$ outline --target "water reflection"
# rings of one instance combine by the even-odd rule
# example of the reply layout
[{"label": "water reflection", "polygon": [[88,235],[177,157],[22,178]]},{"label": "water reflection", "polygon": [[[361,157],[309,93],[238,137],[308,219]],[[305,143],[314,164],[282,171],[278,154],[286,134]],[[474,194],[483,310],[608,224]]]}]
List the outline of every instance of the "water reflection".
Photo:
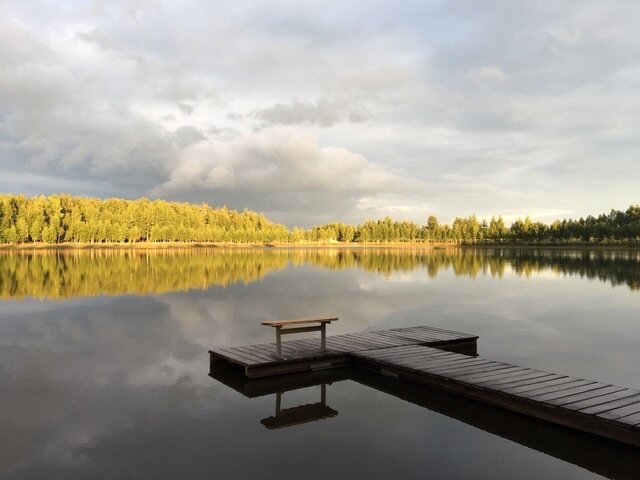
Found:
[{"label": "water reflection", "polygon": [[327,405],[326,400],[326,391],[327,385],[323,382],[320,386],[320,401],[318,402],[290,407],[282,409],[282,400],[283,392],[276,392],[276,398],[275,415],[261,420],[261,424],[270,430],[304,424],[315,421],[323,420],[337,416],[338,412]]},{"label": "water reflection", "polygon": [[[259,379],[247,379],[240,370],[229,365],[212,369],[209,376],[251,399],[274,395],[276,404],[276,415],[260,422],[269,429],[289,427],[305,423],[334,417],[338,412],[326,406],[326,387],[337,382],[351,381],[398,398],[410,403],[484,431],[578,466],[610,479],[637,479],[640,472],[637,448],[611,441],[472,401],[429,388],[390,379],[358,367],[350,367]],[[283,393],[310,388],[319,385],[321,389],[321,401],[284,410],[280,408]],[[380,421],[376,417],[371,421]]]},{"label": "water reflection", "polygon": [[[331,327],[330,335],[426,324],[480,335],[481,350],[496,360],[640,389],[640,321],[640,294],[627,288],[610,289],[610,282],[587,281],[587,275],[556,276],[547,263],[527,281],[514,270],[519,261],[515,253],[426,251],[293,251],[264,249],[248,251],[96,253],[114,273],[101,275],[84,266],[85,281],[103,282],[91,287],[72,277],[76,265],[83,260],[72,253],[32,255],[30,281],[13,276],[13,290],[69,300],[0,300],[0,478],[27,480],[35,478],[274,478],[345,478],[415,478],[426,472],[433,478],[504,480],[515,478],[546,478],[573,480],[598,477],[576,464],[613,477],[611,472],[569,459],[565,462],[524,445],[536,429],[521,423],[520,440],[510,441],[499,429],[517,424],[517,417],[501,413],[483,423],[487,430],[470,426],[483,413],[462,402],[459,415],[468,410],[470,419],[450,417],[419,405],[426,392],[417,390],[415,402],[345,376],[343,382],[328,376],[300,391],[293,385],[237,384],[244,396],[209,378],[207,349],[217,345],[243,345],[273,341],[273,331],[260,326],[260,320],[331,314],[342,318]],[[276,391],[284,392],[281,409],[318,402],[319,383],[327,383],[327,405],[340,415],[290,428],[266,429],[260,420],[273,415]],[[130,279],[130,265],[138,262],[149,280],[136,288],[140,295],[97,296],[107,284],[115,295],[137,291],[110,281],[110,275]],[[487,264],[489,258],[504,266],[502,277],[480,268],[475,279],[468,274],[457,274],[452,265]],[[229,265],[228,280],[224,280],[224,267],[209,268],[208,281],[218,268],[220,284],[203,290],[202,279],[192,272],[216,262]],[[623,465],[629,459],[595,443],[582,443],[585,451],[594,448],[593,461],[607,463],[607,456]],[[550,436],[544,428],[538,437],[570,447],[576,436]],[[45,255],[54,263],[47,276],[36,272],[37,255]],[[639,263],[616,252],[602,262],[615,265]],[[257,281],[243,280],[246,263],[253,264]],[[428,276],[429,265],[440,265],[435,278]],[[150,295],[161,281],[167,293]],[[445,407],[456,399],[441,397]],[[560,253],[578,259],[583,253]],[[125,262],[120,274],[115,267],[117,262]],[[273,269],[262,268],[274,259]],[[522,252],[532,261],[534,253]]]},{"label": "water reflection", "polygon": [[42,299],[62,299],[103,295],[119,295],[128,294],[145,295],[208,288],[242,282],[249,283],[261,280],[269,273],[291,266],[311,265],[331,270],[358,269],[387,276],[397,273],[424,269],[429,277],[436,277],[441,270],[452,271],[455,275],[475,278],[481,275],[500,278],[508,272],[527,277],[546,272],[558,275],[577,276],[595,279],[615,285],[627,285],[631,290],[640,291],[640,250],[602,250],[502,249],[434,249],[412,250],[372,249],[347,250],[339,249],[208,249],[144,250],[8,251],[0,252],[0,298],[9,299],[37,298]]}]

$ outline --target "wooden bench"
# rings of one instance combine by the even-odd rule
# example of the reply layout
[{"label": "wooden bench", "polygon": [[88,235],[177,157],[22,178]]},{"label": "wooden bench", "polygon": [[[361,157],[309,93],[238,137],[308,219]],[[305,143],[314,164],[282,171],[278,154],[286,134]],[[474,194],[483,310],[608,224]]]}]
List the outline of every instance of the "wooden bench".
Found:
[{"label": "wooden bench", "polygon": [[[281,336],[285,334],[303,333],[315,331],[321,331],[321,351],[326,351],[326,325],[334,321],[338,321],[337,317],[333,318],[315,318],[301,319],[283,320],[265,321],[260,323],[263,325],[270,326],[276,328],[276,348],[278,356],[282,356],[281,349]],[[292,325],[304,325],[307,324],[314,324],[314,326],[297,326],[289,327]]]}]

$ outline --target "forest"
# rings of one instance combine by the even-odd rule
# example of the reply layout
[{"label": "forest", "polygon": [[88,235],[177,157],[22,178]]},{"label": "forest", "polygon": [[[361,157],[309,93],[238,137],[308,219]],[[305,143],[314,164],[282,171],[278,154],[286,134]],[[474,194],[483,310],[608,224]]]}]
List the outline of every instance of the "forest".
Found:
[{"label": "forest", "polygon": [[525,218],[515,220],[509,227],[499,215],[488,220],[479,220],[475,215],[455,218],[450,224],[440,223],[436,216],[429,216],[423,225],[407,221],[395,221],[388,217],[366,221],[358,225],[331,223],[307,229],[295,228],[289,230],[286,226],[268,220],[264,215],[248,210],[240,212],[226,207],[215,208],[205,204],[192,204],[142,198],[134,200],[89,198],[62,194],[48,196],[0,195],[0,244],[42,243],[47,244],[75,243],[80,244],[118,243],[122,244],[176,242],[255,244],[276,243],[304,244],[346,242],[369,243],[496,244],[563,244],[582,243],[611,244],[640,243],[640,205],[632,205],[626,211],[616,210],[585,218],[556,220],[549,224]]},{"label": "forest", "polygon": [[608,213],[584,218],[556,220],[550,224],[532,220],[528,217],[516,220],[508,227],[501,216],[493,216],[490,221],[480,220],[474,215],[466,217],[456,217],[451,224],[440,223],[435,215],[429,216],[424,225],[403,221],[394,221],[388,217],[375,221],[367,221],[357,226],[335,223],[315,227],[304,233],[304,238],[311,241],[366,242],[416,242],[474,244],[559,244],[582,243],[638,243],[640,239],[640,205],[632,205],[626,211],[612,210]]},{"label": "forest", "polygon": [[65,242],[80,243],[102,243],[111,242],[124,243],[147,242],[223,242],[246,243],[284,242],[289,240],[289,232],[285,226],[271,222],[263,216],[248,210],[241,212],[225,208],[213,208],[205,204],[197,205],[144,198],[135,200],[111,199],[104,200],[66,195],[27,197],[20,195],[0,195],[0,243],[23,243],[38,242],[53,244]]}]

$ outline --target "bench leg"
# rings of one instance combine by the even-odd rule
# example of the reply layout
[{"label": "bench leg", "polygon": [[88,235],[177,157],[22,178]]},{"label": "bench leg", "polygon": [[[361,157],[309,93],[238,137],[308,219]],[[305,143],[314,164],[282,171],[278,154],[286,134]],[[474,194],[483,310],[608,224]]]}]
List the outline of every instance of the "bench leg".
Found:
[{"label": "bench leg", "polygon": [[321,326],[321,351],[326,351],[326,323],[322,323]]},{"label": "bench leg", "polygon": [[281,328],[282,327],[278,326],[276,328],[276,347],[277,353],[280,357],[281,355]]}]

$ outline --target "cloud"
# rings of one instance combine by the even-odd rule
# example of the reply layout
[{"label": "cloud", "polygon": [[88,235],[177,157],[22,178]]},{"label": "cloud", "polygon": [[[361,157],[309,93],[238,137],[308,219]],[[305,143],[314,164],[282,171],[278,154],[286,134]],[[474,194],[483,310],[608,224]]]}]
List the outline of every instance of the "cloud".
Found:
[{"label": "cloud", "polygon": [[[206,201],[269,212],[280,220],[311,224],[338,217],[356,221],[384,212],[420,218],[427,207],[444,219],[474,212],[480,215],[511,211],[573,211],[577,217],[637,203],[639,128],[640,44],[636,32],[640,8],[634,1],[611,5],[589,0],[578,3],[498,1],[490,11],[474,2],[452,0],[440,3],[405,2],[400,9],[381,2],[350,6],[348,16],[341,5],[288,2],[275,8],[244,2],[216,12],[199,3],[131,3],[114,1],[87,8],[63,1],[60,9],[46,3],[14,2],[0,4],[0,183],[6,192],[49,193],[68,188],[73,193],[135,197],[153,192],[186,201]],[[298,162],[284,162],[287,156],[300,155]]]},{"label": "cloud", "polygon": [[240,199],[248,204],[260,205],[261,209],[278,220],[307,225],[316,218],[338,219],[340,215],[351,216],[353,208],[363,199],[388,194],[404,196],[409,192],[419,191],[425,186],[407,176],[370,162],[363,156],[343,148],[321,147],[315,135],[283,127],[273,127],[229,141],[211,141],[198,143],[184,150],[178,163],[169,174],[168,180],[149,192],[153,196],[177,198],[188,196],[213,199],[236,206]]},{"label": "cloud", "polygon": [[183,148],[187,147],[194,144],[206,139],[204,133],[197,128],[191,125],[184,125],[175,130],[174,134],[176,143],[178,147]]},{"label": "cloud", "polygon": [[267,125],[306,125],[330,126],[339,122],[347,122],[358,123],[367,120],[370,116],[366,109],[357,105],[349,105],[345,102],[333,101],[323,99],[316,102],[294,99],[287,103],[277,103],[269,107],[255,111],[254,116],[262,121]]},{"label": "cloud", "polygon": [[467,71],[466,77],[471,80],[478,83],[493,82],[503,83],[510,79],[510,75],[505,72],[498,66],[485,66],[481,67],[473,68]]}]

